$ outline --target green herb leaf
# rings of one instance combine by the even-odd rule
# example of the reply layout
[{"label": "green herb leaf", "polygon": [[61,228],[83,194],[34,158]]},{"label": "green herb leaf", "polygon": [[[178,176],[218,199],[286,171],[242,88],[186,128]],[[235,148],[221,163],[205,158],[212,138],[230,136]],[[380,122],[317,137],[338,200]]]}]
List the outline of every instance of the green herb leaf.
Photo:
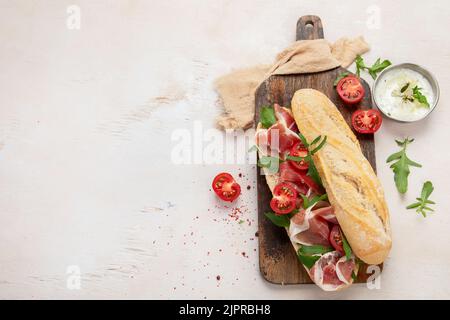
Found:
[{"label": "green herb leaf", "polygon": [[[312,155],[319,151],[324,145],[325,144],[327,140],[327,136],[326,135],[323,139],[322,138],[322,136],[319,136],[314,139],[311,143],[308,143],[305,137],[299,132],[298,135],[303,144],[308,150],[308,155],[305,157],[301,159],[297,160],[294,158],[288,157],[292,160],[297,161],[304,160],[309,163],[309,165],[307,173],[314,181],[316,183],[321,186],[322,186],[322,182],[314,163],[312,159]],[[314,147],[312,151],[311,152],[310,147],[318,143],[321,139],[322,140],[319,144],[318,146]]]},{"label": "green herb leaf", "polygon": [[416,202],[416,203],[411,204],[406,207],[408,209],[413,209],[418,207],[422,204],[420,202]]},{"label": "green herb leaf", "polygon": [[321,140],[322,136],[320,135],[316,137],[309,145],[313,145],[317,143]]},{"label": "green herb leaf", "polygon": [[390,165],[390,167],[394,173],[394,180],[397,188],[399,192],[403,194],[406,193],[408,186],[408,177],[410,173],[410,166],[417,167],[421,167],[421,164],[413,161],[407,157],[406,152],[407,145],[415,140],[406,138],[405,140],[401,141],[396,140],[396,142],[402,149],[402,150],[391,155],[387,158],[386,162],[389,163],[393,161],[397,161]]},{"label": "green herb leaf", "polygon": [[314,181],[316,183],[320,186],[323,186],[320,176],[314,163],[312,159],[313,158],[310,158],[309,163],[309,165],[307,173]]},{"label": "green herb leaf", "polygon": [[413,98],[419,102],[419,103],[424,105],[428,107],[429,109],[430,105],[426,97],[421,92],[422,88],[420,88],[417,86],[416,85],[413,89]]},{"label": "green herb leaf", "polygon": [[306,268],[310,269],[313,267],[317,260],[319,260],[323,254],[333,251],[334,249],[330,247],[327,247],[319,245],[306,246],[302,245],[297,252],[297,256],[300,261]]},{"label": "green herb leaf", "polygon": [[343,72],[345,73],[340,73],[342,74],[338,75],[333,84],[334,87],[336,87],[340,80],[346,77],[351,73],[347,72]]},{"label": "green herb leaf", "polygon": [[322,194],[324,195],[317,195],[309,199],[308,207],[310,207],[314,205],[320,201],[324,201],[328,200],[328,198],[327,194]]},{"label": "green herb leaf", "polygon": [[299,250],[298,252],[302,254],[303,255],[311,255],[322,254],[333,251],[335,250],[331,247],[327,247],[320,245],[312,245],[310,246],[302,245]]},{"label": "green herb leaf", "polygon": [[[323,147],[327,140],[327,136],[324,137],[324,138],[317,147],[316,147],[309,153],[312,155],[313,155],[317,152]],[[319,137],[321,137],[320,135]]]},{"label": "green herb leaf", "polygon": [[290,223],[290,220],[288,216],[286,215],[278,215],[272,212],[268,212],[264,214],[269,220],[277,226],[280,227],[289,227]]},{"label": "green herb leaf", "polygon": [[316,261],[320,259],[320,255],[313,256],[309,255],[304,255],[300,253],[298,253],[297,256],[300,261],[306,268],[311,269],[314,265],[316,262]]},{"label": "green herb leaf", "polygon": [[261,167],[266,168],[268,169],[270,173],[277,173],[279,170],[279,165],[282,160],[277,157],[271,156],[262,156],[258,161],[258,166]]},{"label": "green herb leaf", "polygon": [[409,82],[407,83],[401,88],[400,92],[403,93],[407,90],[410,84]]},{"label": "green herb leaf", "polygon": [[369,74],[371,75],[373,79],[376,79],[377,75],[383,70],[388,67],[392,64],[389,60],[385,60],[381,62],[380,63],[381,59],[379,57],[374,64],[369,68],[368,69]]},{"label": "green herb leaf", "polygon": [[383,70],[392,64],[389,60],[385,60],[381,61],[379,57],[371,67],[367,67],[364,62],[363,58],[359,55],[358,55],[355,60],[356,69],[356,73],[359,77],[362,70],[367,70],[373,79],[376,79],[377,75]]},{"label": "green herb leaf", "polygon": [[314,205],[318,202],[320,201],[324,201],[328,200],[328,198],[327,194],[320,195],[316,195],[310,199],[306,196],[302,194],[299,195],[302,197],[303,203],[303,208],[306,209]]},{"label": "green herb leaf", "polygon": [[260,121],[262,125],[264,128],[268,128],[272,126],[272,125],[276,123],[275,113],[273,107],[267,106],[263,106],[260,111]]},{"label": "green herb leaf", "polygon": [[254,152],[255,151],[259,151],[259,147],[257,145],[253,145],[253,146],[249,148],[248,153]]},{"label": "green herb leaf", "polygon": [[355,59],[356,71],[356,75],[359,77],[362,69],[363,70],[367,68],[366,67],[362,57],[359,55],[357,55]]},{"label": "green herb leaf", "polygon": [[431,204],[435,204],[435,202],[428,199],[434,190],[434,188],[431,182],[430,181],[426,181],[422,187],[421,196],[420,198],[415,198],[419,201],[411,204],[406,207],[408,209],[416,209],[416,212],[422,214],[424,218],[425,216],[426,218],[426,211],[430,211],[433,212],[434,210],[426,205]]},{"label": "green herb leaf", "polygon": [[309,147],[309,145],[305,137],[299,132],[298,135],[304,146],[307,148]]},{"label": "green herb leaf", "polygon": [[350,260],[352,255],[352,250],[346,238],[342,232],[341,231],[341,235],[343,243],[343,247],[345,254],[347,260]]},{"label": "green herb leaf", "polygon": [[297,162],[303,161],[307,159],[309,157],[305,156],[306,157],[293,156],[287,155],[286,158],[286,160],[289,160]]},{"label": "green herb leaf", "polygon": [[309,207],[310,207],[309,202],[309,198],[306,196],[300,193],[300,195],[303,201],[303,208],[306,209]]},{"label": "green herb leaf", "polygon": [[353,281],[356,281],[357,277],[357,273],[356,275],[355,271],[352,271],[351,276]]}]

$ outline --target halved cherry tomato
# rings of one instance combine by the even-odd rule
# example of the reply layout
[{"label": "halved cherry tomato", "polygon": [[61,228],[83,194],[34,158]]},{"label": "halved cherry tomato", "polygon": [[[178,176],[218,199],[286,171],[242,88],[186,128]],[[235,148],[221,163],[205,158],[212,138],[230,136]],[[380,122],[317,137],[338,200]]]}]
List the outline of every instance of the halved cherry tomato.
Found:
[{"label": "halved cherry tomato", "polygon": [[361,101],[365,94],[365,90],[359,79],[355,76],[350,75],[340,80],[337,85],[337,91],[339,95],[344,102],[348,104],[355,104]]},{"label": "halved cherry tomato", "polygon": [[380,127],[382,123],[382,116],[378,110],[368,109],[370,110],[358,110],[353,113],[352,118],[352,124],[355,130],[360,133],[367,134],[373,133],[377,131]]},{"label": "halved cherry tomato", "polygon": [[269,205],[276,214],[281,215],[287,214],[291,212],[296,208],[297,192],[292,184],[283,182],[275,186],[273,193],[273,197]]},{"label": "halved cherry tomato", "polygon": [[338,251],[342,253],[344,253],[342,237],[341,230],[339,226],[338,225],[334,225],[330,233],[329,240],[332,246]]},{"label": "halved cherry tomato", "polygon": [[[302,143],[298,143],[294,145],[290,151],[290,156],[297,157],[306,157],[308,154],[308,149],[304,147]],[[308,162],[304,160],[300,161],[292,161],[292,165],[299,170],[307,170],[309,166]]]},{"label": "halved cherry tomato", "polygon": [[214,179],[212,185],[214,192],[218,195],[220,199],[231,202],[235,200],[239,196],[241,192],[241,188],[240,186],[229,173],[219,173]]}]

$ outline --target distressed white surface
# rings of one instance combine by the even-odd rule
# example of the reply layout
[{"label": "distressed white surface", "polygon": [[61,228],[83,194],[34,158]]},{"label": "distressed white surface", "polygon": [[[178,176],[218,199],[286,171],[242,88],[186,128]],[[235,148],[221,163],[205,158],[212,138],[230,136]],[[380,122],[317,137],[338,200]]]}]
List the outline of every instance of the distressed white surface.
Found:
[{"label": "distressed white surface", "polygon": [[[0,298],[254,298],[277,299],[332,298],[450,298],[450,207],[448,166],[450,158],[448,143],[450,123],[449,98],[450,75],[448,69],[450,46],[448,39],[450,5],[448,1],[413,2],[409,1],[284,1],[98,1],[12,1],[0,0]],[[394,245],[381,280],[381,290],[369,290],[360,284],[340,293],[325,293],[313,286],[280,286],[268,284],[259,274],[255,238],[257,222],[240,224],[226,216],[231,212],[209,192],[211,179],[218,171],[242,172],[243,194],[235,206],[243,206],[243,219],[256,220],[255,168],[251,165],[221,166],[204,165],[176,166],[170,163],[171,132],[178,128],[193,129],[193,120],[201,120],[204,128],[212,127],[219,110],[211,84],[214,78],[235,68],[268,62],[294,39],[296,18],[304,14],[317,14],[322,18],[327,39],[363,34],[373,48],[366,58],[370,63],[380,56],[395,62],[416,62],[429,68],[438,78],[441,88],[441,101],[435,112],[426,120],[416,124],[402,125],[386,120],[376,139],[378,170],[391,211]],[[391,172],[383,160],[396,149],[394,138],[409,136],[417,138],[409,153],[411,158],[424,164],[423,169],[412,169],[409,193],[402,199],[396,191]],[[438,203],[436,215],[424,219],[403,208],[414,199],[426,179],[432,179],[436,189],[432,198]],[[66,9],[71,3],[81,7],[81,30],[67,30]],[[67,268],[72,264],[81,269],[81,290],[67,290]],[[381,10],[381,29],[369,29],[366,24],[369,5],[378,5]]]}]

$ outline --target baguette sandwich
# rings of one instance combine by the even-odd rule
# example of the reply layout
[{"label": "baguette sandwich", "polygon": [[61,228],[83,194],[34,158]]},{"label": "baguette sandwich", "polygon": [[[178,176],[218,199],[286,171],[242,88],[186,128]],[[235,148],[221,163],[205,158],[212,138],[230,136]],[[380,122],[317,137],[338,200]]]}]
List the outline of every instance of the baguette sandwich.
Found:
[{"label": "baguette sandwich", "polygon": [[372,167],[362,153],[359,142],[332,101],[319,91],[311,89],[301,89],[296,92],[292,100],[290,109],[278,105],[262,108],[256,133],[259,161],[273,196],[270,205],[273,211],[265,215],[275,223],[285,228],[301,262],[314,283],[325,291],[335,291],[350,286],[357,276],[359,263],[380,264],[386,259],[391,247],[389,214],[381,185]]}]

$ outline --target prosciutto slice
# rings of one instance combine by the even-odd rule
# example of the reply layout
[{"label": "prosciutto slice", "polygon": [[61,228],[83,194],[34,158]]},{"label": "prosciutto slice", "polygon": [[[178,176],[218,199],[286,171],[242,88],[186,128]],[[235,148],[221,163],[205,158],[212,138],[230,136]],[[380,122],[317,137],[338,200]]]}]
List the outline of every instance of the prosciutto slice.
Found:
[{"label": "prosciutto slice", "polygon": [[297,243],[304,245],[317,245],[330,246],[329,239],[330,229],[328,223],[313,211],[309,210],[305,210],[301,209],[297,214],[292,217],[289,229],[291,241]]},{"label": "prosciutto slice", "polygon": [[275,103],[274,111],[277,122],[267,129],[259,128],[256,133],[256,144],[265,152],[269,153],[269,150],[278,152],[282,158],[284,158],[284,154],[288,152],[296,143],[300,141],[298,134],[298,129],[289,109],[280,106]]},{"label": "prosciutto slice", "polygon": [[285,124],[281,122],[277,122],[268,129],[268,142],[273,150],[277,150],[283,155],[293,147],[296,143],[300,141],[300,139],[296,133],[288,128]]},{"label": "prosciutto slice", "polygon": [[308,272],[312,280],[321,288],[326,291],[335,291],[348,286],[353,282],[352,275],[353,270],[355,270],[356,266],[354,256],[349,261],[337,251],[333,251],[324,254]]},{"label": "prosciutto slice", "polygon": [[275,115],[278,121],[288,128],[288,129],[292,131],[297,132],[299,131],[296,124],[295,120],[292,115],[291,111],[287,108],[279,106],[281,105],[275,104],[274,104],[274,109]]}]

